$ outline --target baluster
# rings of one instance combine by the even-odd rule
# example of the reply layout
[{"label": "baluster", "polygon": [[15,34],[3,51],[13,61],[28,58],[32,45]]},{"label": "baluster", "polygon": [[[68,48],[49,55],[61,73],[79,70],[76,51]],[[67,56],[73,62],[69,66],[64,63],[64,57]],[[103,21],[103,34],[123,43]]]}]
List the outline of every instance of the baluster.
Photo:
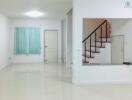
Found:
[{"label": "baluster", "polygon": [[92,40],[90,35],[90,57],[92,57],[91,54],[91,50],[92,52],[91,48],[92,44],[91,45],[92,41],[91,43]]},{"label": "baluster", "polygon": [[95,34],[95,53],[96,51],[96,41],[97,43],[96,38],[96,31]]},{"label": "baluster", "polygon": [[87,62],[86,55],[87,44],[87,40],[85,43],[85,64]]},{"label": "baluster", "polygon": [[107,31],[108,33],[107,27],[108,29],[107,24],[107,20],[106,23],[106,43],[107,41]]},{"label": "baluster", "polygon": [[103,40],[102,33],[102,25],[101,28],[101,48],[102,46],[102,38]]}]

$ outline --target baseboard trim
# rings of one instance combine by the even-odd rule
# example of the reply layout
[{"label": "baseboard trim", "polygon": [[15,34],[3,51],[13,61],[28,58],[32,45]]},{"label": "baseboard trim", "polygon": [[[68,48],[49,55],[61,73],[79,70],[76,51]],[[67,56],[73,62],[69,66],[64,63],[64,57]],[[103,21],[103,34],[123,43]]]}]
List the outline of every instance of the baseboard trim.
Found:
[{"label": "baseboard trim", "polygon": [[8,63],[6,64],[1,66],[0,69],[1,70],[8,66],[10,63]]},{"label": "baseboard trim", "polygon": [[101,80],[103,81],[89,81],[85,82],[87,81],[83,82],[72,81],[74,85],[80,86],[91,85],[112,85],[125,84],[132,84],[132,80],[123,80],[111,81],[113,80],[109,81],[105,81]]}]

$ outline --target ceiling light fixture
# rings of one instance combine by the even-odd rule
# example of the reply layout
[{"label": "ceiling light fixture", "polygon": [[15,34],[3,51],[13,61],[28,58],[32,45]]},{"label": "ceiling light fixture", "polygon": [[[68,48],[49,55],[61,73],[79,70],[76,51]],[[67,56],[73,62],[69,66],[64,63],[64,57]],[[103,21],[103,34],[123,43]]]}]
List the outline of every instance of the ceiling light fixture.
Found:
[{"label": "ceiling light fixture", "polygon": [[23,14],[29,17],[37,18],[45,15],[44,14],[44,13],[41,12],[36,10],[32,10],[34,11],[30,11]]}]

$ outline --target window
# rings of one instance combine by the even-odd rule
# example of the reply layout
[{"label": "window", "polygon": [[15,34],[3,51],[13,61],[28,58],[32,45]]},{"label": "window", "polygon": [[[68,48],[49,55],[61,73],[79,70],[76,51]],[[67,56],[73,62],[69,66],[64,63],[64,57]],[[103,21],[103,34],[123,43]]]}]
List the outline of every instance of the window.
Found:
[{"label": "window", "polygon": [[30,28],[24,27],[17,27],[15,31],[15,54],[17,55],[24,54],[28,55],[26,54],[40,54],[40,30],[39,28],[35,28],[29,27]]}]

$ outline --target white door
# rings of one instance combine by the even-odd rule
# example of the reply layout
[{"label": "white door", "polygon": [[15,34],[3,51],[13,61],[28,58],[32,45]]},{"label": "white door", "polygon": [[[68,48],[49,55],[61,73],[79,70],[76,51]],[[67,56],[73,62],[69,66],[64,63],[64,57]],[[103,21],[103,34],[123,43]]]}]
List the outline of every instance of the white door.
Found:
[{"label": "white door", "polygon": [[112,39],[112,64],[123,64],[124,58],[124,36],[113,36]]},{"label": "white door", "polygon": [[58,31],[50,30],[49,31],[45,31],[45,63],[56,63],[57,65],[58,61]]}]

